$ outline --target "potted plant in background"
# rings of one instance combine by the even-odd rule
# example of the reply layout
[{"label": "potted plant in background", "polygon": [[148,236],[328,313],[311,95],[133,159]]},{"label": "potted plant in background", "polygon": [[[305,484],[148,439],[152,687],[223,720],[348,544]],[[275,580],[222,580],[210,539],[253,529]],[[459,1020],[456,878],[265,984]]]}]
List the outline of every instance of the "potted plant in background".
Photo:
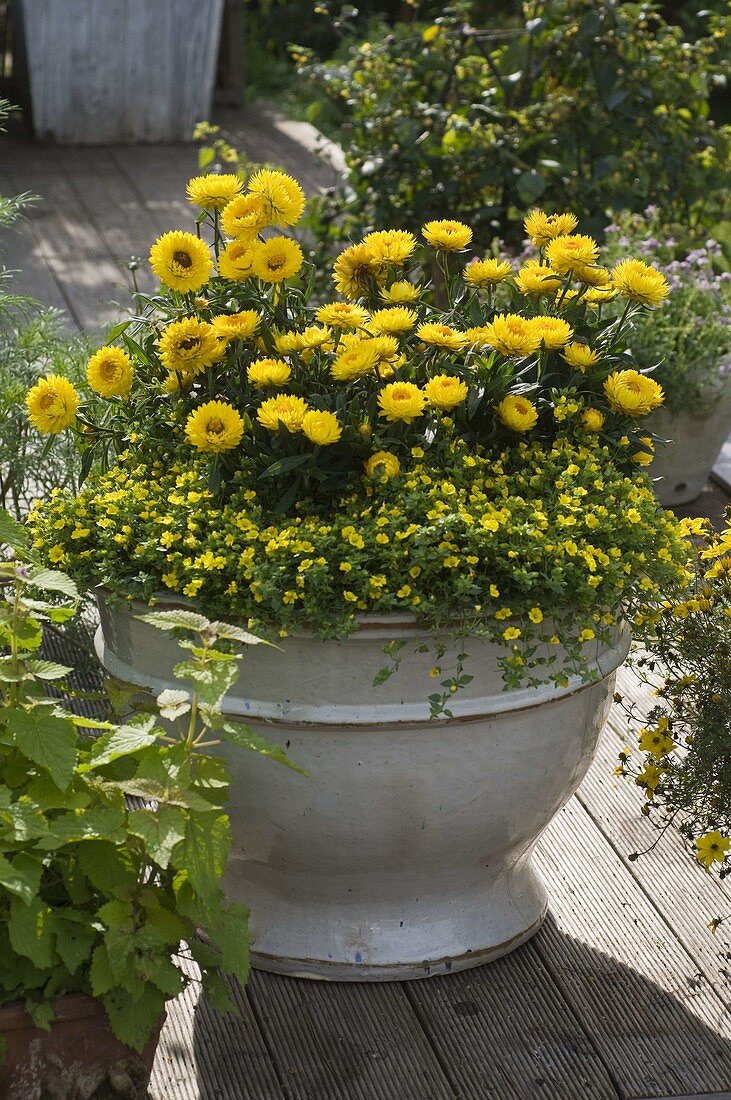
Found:
[{"label": "potted plant in background", "polygon": [[[69,577],[35,564],[24,529],[0,511],[0,765],[0,1090],[5,1100],[87,1096],[143,1098],[168,1000],[178,994],[190,980],[201,981],[211,1004],[225,1011],[231,1006],[224,979],[229,974],[244,982],[247,976],[247,909],[235,902],[225,902],[220,885],[231,841],[225,809],[229,774],[208,747],[222,738],[283,758],[280,752],[242,727],[223,722],[219,708],[227,686],[236,680],[238,655],[232,647],[259,639],[203,618],[157,615],[155,625],[165,631],[180,629],[187,636],[175,688],[160,696],[152,713],[139,712],[120,725],[73,713],[44,689],[50,684],[60,687],[72,669],[39,656],[43,622],[66,623],[76,614],[77,592]],[[188,960],[181,969],[172,957]]]},{"label": "potted plant in background", "polygon": [[675,238],[680,230],[664,224],[659,208],[650,206],[643,215],[622,213],[607,230],[607,255],[618,259],[628,247],[664,272],[669,284],[669,293],[661,308],[646,318],[639,318],[630,342],[635,359],[645,369],[653,368],[653,376],[662,386],[667,398],[662,408],[653,413],[648,424],[657,436],[670,441],[657,451],[649,470],[650,476],[660,478],[655,487],[661,502],[668,506],[690,502],[700,494],[731,428],[731,274],[718,268],[722,267],[720,244],[710,239],[695,248]]},{"label": "potted plant in background", "polygon": [[[314,778],[243,769],[232,753],[234,850],[225,888],[251,905],[254,965],[290,973],[358,980],[417,977],[478,964],[514,948],[540,927],[547,897],[530,861],[536,837],[578,784],[592,757],[615,673],[629,646],[624,622],[684,574],[685,548],[638,465],[651,444],[642,419],[662,402],[662,391],[625,353],[628,322],[667,293],[664,277],[639,261],[602,268],[595,241],[574,231],[576,218],[533,211],[525,222],[541,253],[513,279],[510,265],[490,258],[463,266],[472,230],[451,218],[423,226],[423,246],[406,230],[378,230],[344,249],[333,267],[338,300],[310,306],[313,273],[283,228],[297,223],[305,201],[298,184],[282,173],[261,169],[248,180],[214,175],[192,180],[187,190],[210,242],[184,231],[165,234],[152,247],[151,264],[165,286],[139,318],[121,324],[89,363],[85,396],[50,377],[27,395],[28,414],[39,431],[73,431],[94,474],[79,495],[58,492],[30,518],[36,550],[97,592],[102,619],[96,645],[106,668],[156,692],[170,686],[177,654],[134,617],[148,602],[226,616],[279,639],[283,652],[252,651],[246,690],[228,695],[226,710],[271,733]],[[421,273],[441,265],[449,306],[435,308]],[[606,302],[619,293],[626,305],[621,317],[606,316]]]}]

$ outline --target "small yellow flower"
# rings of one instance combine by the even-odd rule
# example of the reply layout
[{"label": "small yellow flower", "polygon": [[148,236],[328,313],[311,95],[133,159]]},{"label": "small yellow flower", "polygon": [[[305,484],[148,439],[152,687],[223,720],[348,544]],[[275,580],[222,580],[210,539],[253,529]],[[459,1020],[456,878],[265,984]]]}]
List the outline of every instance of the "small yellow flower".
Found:
[{"label": "small yellow flower", "polygon": [[264,358],[251,363],[247,369],[247,377],[250,383],[258,388],[265,388],[269,386],[277,386],[285,384],[290,378],[291,370],[288,364],[282,360],[271,358]]},{"label": "small yellow flower", "polygon": [[57,434],[71,425],[76,418],[79,402],[78,394],[72,384],[61,375],[50,375],[39,380],[26,395],[25,402],[30,422],[36,430],[46,434]]},{"label": "small yellow flower", "polygon": [[304,399],[297,396],[280,394],[262,402],[257,414],[257,419],[264,428],[273,431],[278,431],[282,424],[289,432],[294,433],[301,431],[303,418],[309,409]]},{"label": "small yellow flower", "polygon": [[538,414],[535,405],[526,398],[518,395],[508,395],[495,407],[501,422],[508,428],[523,433],[534,427],[537,422]]},{"label": "small yellow flower", "polygon": [[186,193],[190,202],[206,210],[221,210],[235,197],[241,192],[243,185],[242,180],[236,174],[224,174],[213,173],[192,178],[187,185]]},{"label": "small yellow flower", "polygon": [[190,444],[200,451],[210,453],[218,453],[230,450],[238,446],[243,435],[243,421],[238,411],[226,402],[216,401],[209,401],[195,410],[188,416],[185,428],[186,436]]},{"label": "small yellow flower", "polygon": [[326,446],[337,442],[342,434],[342,427],[337,417],[330,411],[310,410],[302,417],[301,428],[304,435],[312,442],[320,446]]},{"label": "small yellow flower", "polygon": [[456,252],[465,249],[470,243],[472,239],[472,230],[463,223],[451,220],[439,220],[426,223],[422,228],[422,234],[428,244],[441,251]]},{"label": "small yellow flower", "polygon": [[153,271],[160,281],[171,289],[183,293],[198,290],[208,282],[212,271],[212,260],[210,250],[204,242],[192,234],[179,231],[172,231],[162,235],[152,246],[149,259]]},{"label": "small yellow flower", "polygon": [[427,382],[424,388],[428,401],[432,406],[445,410],[450,410],[465,400],[468,392],[468,386],[457,377],[441,374],[433,377]]},{"label": "small yellow flower", "polygon": [[654,446],[650,436],[641,436],[639,442],[643,444],[643,448],[633,453],[631,457],[634,462],[641,466],[647,466],[652,463],[654,456]]},{"label": "small yellow flower", "polygon": [[259,196],[248,194],[235,196],[224,208],[221,214],[221,227],[226,234],[245,244],[249,244],[255,241],[261,231],[269,225],[264,203]]},{"label": "small yellow flower", "polygon": [[370,250],[376,260],[381,263],[395,265],[401,265],[414,254],[417,243],[416,238],[409,232],[401,230],[381,230],[369,233],[363,238],[363,242]]},{"label": "small yellow flower", "polygon": [[562,353],[562,357],[569,365],[583,373],[600,361],[601,356],[587,345],[579,341],[575,341],[566,345]]},{"label": "small yellow flower", "polygon": [[246,339],[254,335],[261,321],[261,316],[256,310],[248,310],[228,315],[220,315],[214,318],[211,323],[213,329],[219,339],[228,342],[235,339]]},{"label": "small yellow flower", "polygon": [[503,632],[503,636],[507,641],[516,639],[521,636],[521,630],[516,627],[507,627]]},{"label": "small yellow flower", "polygon": [[553,269],[537,260],[530,260],[520,269],[514,283],[522,295],[535,297],[546,296],[553,296],[562,286],[561,279]]},{"label": "small yellow flower", "polygon": [[568,213],[547,215],[541,209],[533,209],[524,220],[524,227],[528,236],[536,246],[541,247],[547,244],[556,237],[572,234],[579,220],[572,214]]},{"label": "small yellow flower", "polygon": [[333,278],[337,291],[347,298],[354,299],[366,296],[385,278],[384,267],[366,244],[357,244],[346,248],[336,259],[333,269]]},{"label": "small yellow flower", "polygon": [[398,457],[391,452],[384,451],[380,451],[373,454],[365,463],[365,471],[370,476],[376,475],[380,477],[392,478],[398,474],[400,470],[400,463]]},{"label": "small yellow flower", "polygon": [[380,291],[380,297],[385,302],[395,304],[402,304],[414,302],[418,300],[421,293],[420,288],[405,280],[401,280],[392,283],[389,288],[385,288]]},{"label": "small yellow flower", "polygon": [[168,371],[173,371],[186,375],[197,374],[218,360],[223,352],[212,326],[208,323],[191,318],[184,318],[165,327],[158,341],[158,353],[161,361]]},{"label": "small yellow flower", "polygon": [[524,357],[537,350],[540,344],[540,333],[533,328],[527,320],[517,314],[498,314],[490,324],[484,326],[487,345],[509,357]]},{"label": "small yellow flower", "polygon": [[426,344],[451,350],[460,350],[466,346],[466,338],[464,332],[459,332],[450,326],[445,324],[430,322],[419,325],[416,331],[416,337]]},{"label": "small yellow flower", "polygon": [[582,417],[582,425],[587,431],[594,432],[600,432],[604,424],[604,416],[600,410],[591,407],[584,410]]},{"label": "small yellow flower", "polygon": [[528,323],[532,331],[538,334],[541,342],[546,349],[557,349],[565,346],[573,335],[573,330],[567,322],[560,318],[549,316],[537,316],[530,319]]},{"label": "small yellow flower", "polygon": [[292,226],[298,222],[304,209],[305,197],[301,187],[293,177],[281,172],[262,168],[252,176],[248,182],[248,192],[262,201],[268,223],[277,226]]},{"label": "small yellow flower", "polygon": [[331,367],[331,375],[337,381],[350,381],[373,372],[376,368],[381,358],[380,349],[373,340],[359,340],[347,346],[337,357]]},{"label": "small yellow flower", "polygon": [[129,356],[123,349],[116,347],[103,347],[91,356],[87,365],[87,379],[91,389],[105,397],[123,397],[129,394],[133,382],[134,370]]},{"label": "small yellow flower", "polygon": [[531,622],[535,624],[540,624],[543,620],[544,616],[540,608],[536,607],[532,607],[528,612],[528,616]]},{"label": "small yellow flower", "polygon": [[578,234],[557,237],[548,243],[545,250],[546,257],[551,266],[560,274],[575,272],[595,263],[600,249],[593,238]]},{"label": "small yellow flower", "polygon": [[282,237],[273,237],[258,245],[254,252],[253,265],[253,272],[260,280],[270,283],[278,283],[293,276],[299,271],[304,259],[301,247],[293,239]]},{"label": "small yellow flower", "polygon": [[378,404],[381,411],[380,415],[391,421],[403,421],[409,423],[421,415],[426,401],[426,396],[414,383],[404,382],[395,382],[386,385],[378,396]]},{"label": "small yellow flower", "polygon": [[223,278],[233,281],[243,281],[252,277],[255,254],[259,245],[255,243],[249,243],[244,240],[233,240],[219,253],[218,264],[219,275]]},{"label": "small yellow flower", "polygon": [[656,306],[669,294],[669,286],[665,277],[656,269],[639,260],[627,259],[618,263],[613,269],[611,275],[612,285],[617,292],[628,299],[647,306]]},{"label": "small yellow flower", "polygon": [[664,394],[660,385],[651,378],[632,369],[628,369],[612,373],[604,383],[604,390],[610,405],[614,411],[634,417],[644,416],[662,404],[664,399]]},{"label": "small yellow flower", "polygon": [[726,837],[715,829],[696,840],[696,859],[705,866],[706,870],[710,870],[711,865],[715,862],[723,863],[731,846],[731,838]]},{"label": "small yellow flower", "polygon": [[361,329],[366,325],[370,318],[368,311],[362,306],[348,302],[337,302],[324,305],[318,308],[315,314],[316,320],[332,329],[353,330]]},{"label": "small yellow flower", "polygon": [[468,286],[475,288],[483,288],[493,286],[507,279],[512,274],[512,268],[509,261],[503,261],[493,258],[473,261],[464,268],[463,277]]},{"label": "small yellow flower", "polygon": [[584,267],[577,268],[574,274],[579,281],[595,289],[609,288],[611,279],[610,274],[607,268],[596,265],[588,265]]},{"label": "small yellow flower", "polygon": [[412,330],[417,323],[417,314],[414,310],[399,306],[376,311],[372,315],[369,327],[375,332],[390,335],[402,335]]}]

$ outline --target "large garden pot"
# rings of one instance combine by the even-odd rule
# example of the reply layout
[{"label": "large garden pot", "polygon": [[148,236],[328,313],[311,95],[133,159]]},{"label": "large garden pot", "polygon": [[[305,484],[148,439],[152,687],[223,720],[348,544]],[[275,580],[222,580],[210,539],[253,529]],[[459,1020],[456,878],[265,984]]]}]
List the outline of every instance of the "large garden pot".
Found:
[{"label": "large garden pot", "polygon": [[[439,683],[427,674],[436,661],[429,633],[409,616],[366,617],[345,643],[289,636],[278,649],[260,646],[246,652],[241,679],[225,708],[277,743],[312,777],[304,777],[261,757],[237,750],[229,754],[234,779],[230,809],[234,840],[226,890],[251,908],[252,965],[297,976],[352,980],[418,978],[479,965],[515,949],[538,929],[546,913],[547,894],[531,860],[538,836],[578,786],[589,765],[610,700],[616,669],[626,657],[629,641],[621,629],[612,647],[593,646],[594,682],[504,691],[496,659],[502,651],[484,639],[468,638],[465,671],[475,678],[449,702],[453,717],[430,720],[428,697]],[[110,607],[101,596],[97,652],[109,672],[156,692],[174,684],[171,670],[180,655],[172,638],[134,619],[143,605]],[[399,671],[377,688],[373,677],[388,663],[382,646],[395,639],[405,641]],[[438,661],[446,671],[450,657]]]},{"label": "large garden pot", "polygon": [[21,1004],[0,1007],[0,1037],[5,1043],[4,1054],[0,1055],[0,1097],[4,1100],[48,1100],[52,1097],[74,1100],[88,1097],[94,1100],[145,1100],[162,1022],[140,1054],[121,1043],[112,1033],[104,1010],[99,1002],[83,994],[61,996],[52,1003],[55,1015],[50,1032],[37,1028]]},{"label": "large garden pot", "polygon": [[659,449],[649,468],[650,477],[662,479],[655,482],[655,492],[661,504],[667,507],[689,503],[700,495],[724,443],[731,432],[731,355],[723,361],[717,384],[708,390],[706,403],[701,411],[674,414],[661,408],[648,419],[648,425],[656,435],[669,440],[667,445]]}]

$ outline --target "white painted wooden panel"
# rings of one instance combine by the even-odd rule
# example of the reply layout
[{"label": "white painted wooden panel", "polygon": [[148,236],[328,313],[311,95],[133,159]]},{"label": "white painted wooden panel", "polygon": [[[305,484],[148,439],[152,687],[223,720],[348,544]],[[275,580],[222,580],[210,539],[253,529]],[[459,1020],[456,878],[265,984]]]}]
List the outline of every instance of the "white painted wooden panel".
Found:
[{"label": "white painted wooden panel", "polygon": [[180,141],[190,140],[196,122],[210,115],[224,0],[21,0],[22,24],[26,47],[35,134],[42,140],[83,144]]}]

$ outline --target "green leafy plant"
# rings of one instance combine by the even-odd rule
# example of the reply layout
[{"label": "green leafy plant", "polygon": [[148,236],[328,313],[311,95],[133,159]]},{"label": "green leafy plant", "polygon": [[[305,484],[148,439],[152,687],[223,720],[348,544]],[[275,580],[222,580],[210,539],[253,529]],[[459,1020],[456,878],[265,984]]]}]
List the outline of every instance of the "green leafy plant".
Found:
[{"label": "green leafy plant", "polygon": [[154,707],[136,711],[120,723],[73,714],[47,685],[62,686],[71,669],[40,656],[44,623],[67,623],[75,614],[79,594],[69,577],[34,563],[25,532],[7,513],[0,513],[0,541],[17,555],[0,564],[0,980],[0,1004],[23,1002],[39,1027],[51,1026],[53,997],[82,992],[98,998],[118,1039],[140,1051],[161,1019],[166,1000],[178,994],[192,977],[174,961],[184,956],[198,964],[208,1002],[224,1012],[232,1007],[224,976],[247,981],[247,909],[225,899],[220,886],[231,845],[225,807],[229,781],[226,765],[211,750],[222,740],[261,753],[293,767],[279,748],[222,715],[223,696],[237,679],[241,645],[257,645],[261,639],[235,628],[182,611],[153,612],[145,619],[157,628],[179,634],[183,658],[176,669],[181,688],[162,692]]}]

